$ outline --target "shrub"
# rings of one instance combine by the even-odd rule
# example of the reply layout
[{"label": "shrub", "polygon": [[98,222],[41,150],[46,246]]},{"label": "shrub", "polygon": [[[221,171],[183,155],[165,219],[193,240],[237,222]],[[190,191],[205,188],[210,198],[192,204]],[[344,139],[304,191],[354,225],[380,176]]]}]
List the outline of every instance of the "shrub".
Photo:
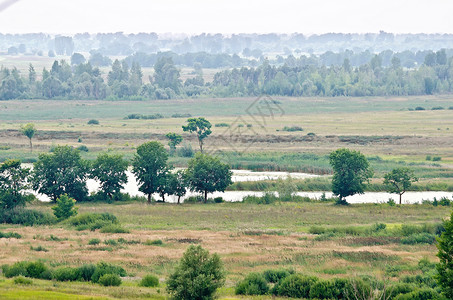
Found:
[{"label": "shrub", "polygon": [[27,226],[40,225],[48,225],[56,223],[57,219],[53,215],[39,211],[35,210],[20,208],[17,208],[3,212],[3,222],[10,224],[19,224]]},{"label": "shrub", "polygon": [[389,198],[389,200],[387,202],[388,205],[391,206],[395,206],[396,204],[395,200],[393,198]]},{"label": "shrub", "polygon": [[189,143],[183,143],[183,144],[177,151],[178,156],[183,157],[193,157],[194,155],[194,151]]},{"label": "shrub", "polygon": [[425,108],[420,106],[417,106],[415,109],[415,111],[421,111],[425,110]]},{"label": "shrub", "polygon": [[143,277],[139,284],[139,286],[146,287],[157,287],[159,284],[159,280],[156,276],[152,275],[145,275],[147,276]]},{"label": "shrub", "polygon": [[56,201],[57,205],[52,207],[52,209],[54,212],[55,218],[56,216],[59,221],[66,219],[67,219],[72,216],[77,215],[77,210],[78,208],[74,206],[76,201],[72,198],[68,197],[68,195],[66,194],[62,194]]},{"label": "shrub", "polygon": [[187,249],[175,270],[170,276],[167,281],[167,290],[171,296],[177,299],[211,299],[216,290],[224,284],[225,276],[223,266],[219,256],[216,254],[210,255],[208,251],[199,246],[190,245]]},{"label": "shrub", "polygon": [[118,224],[118,222],[117,218],[113,214],[107,213],[86,213],[76,216],[72,217],[68,219],[68,223],[74,226],[82,226],[84,225],[88,227],[88,228],[93,227],[98,227],[94,229],[98,229],[107,224]]},{"label": "shrub", "polygon": [[117,224],[108,224],[110,225],[103,226],[100,230],[101,233],[130,233],[130,231],[124,228]]},{"label": "shrub", "polygon": [[20,239],[22,236],[20,234],[12,232],[8,232],[6,233],[0,232],[0,238],[13,238]]},{"label": "shrub", "polygon": [[81,277],[80,271],[78,268],[64,267],[60,267],[62,268],[57,268],[53,273],[53,279],[57,280],[58,281],[76,281],[80,279]]},{"label": "shrub", "polygon": [[425,288],[405,294],[400,294],[393,299],[398,300],[426,300],[439,299],[439,294],[433,289],[428,288]]},{"label": "shrub", "polygon": [[99,279],[98,283],[104,286],[117,286],[121,285],[122,281],[120,277],[116,274],[103,274]]},{"label": "shrub", "polygon": [[14,281],[13,279],[14,284],[23,285],[30,285],[34,282],[30,279],[26,278],[22,276],[20,276],[15,278],[14,277]]},{"label": "shrub", "polygon": [[298,274],[293,274],[283,279],[277,284],[274,287],[272,291],[274,295],[296,298],[309,298],[310,289],[312,285],[318,281],[318,278],[314,277],[305,276]]},{"label": "shrub", "polygon": [[444,107],[440,106],[435,106],[437,107],[432,107],[432,110],[444,110]]},{"label": "shrub", "polygon": [[86,123],[89,125],[99,125],[99,120],[93,119],[90,120]]},{"label": "shrub", "polygon": [[218,123],[213,126],[217,127],[230,127],[230,125],[226,123]]},{"label": "shrub", "polygon": [[239,295],[264,295],[268,293],[269,289],[269,287],[263,275],[256,273],[250,273],[240,282],[237,284],[235,292]]},{"label": "shrub", "polygon": [[316,282],[311,286],[309,294],[310,298],[323,299],[334,299],[336,295],[335,286],[333,282],[331,281],[320,280]]},{"label": "shrub", "polygon": [[389,299],[393,299],[397,296],[401,294],[407,294],[413,292],[416,288],[416,286],[412,284],[406,283],[398,283],[391,286],[390,285],[389,292]]},{"label": "shrub", "polygon": [[173,118],[188,118],[192,117],[192,115],[188,113],[176,113],[170,116]]},{"label": "shrub", "polygon": [[441,161],[442,159],[442,158],[438,156],[434,156],[432,159],[432,161]]},{"label": "shrub", "polygon": [[439,201],[439,205],[444,206],[450,206],[452,201],[450,200],[446,197],[442,197]]},{"label": "shrub", "polygon": [[96,265],[96,268],[92,275],[91,280],[92,282],[96,283],[99,281],[100,277],[106,274],[115,274],[123,277],[127,275],[125,270],[122,267],[109,264],[104,262],[101,262]]},{"label": "shrub", "polygon": [[291,132],[300,131],[304,131],[302,130],[304,129],[299,126],[292,126],[290,127],[286,126],[281,130],[284,131]]},{"label": "shrub", "polygon": [[30,250],[40,252],[40,251],[42,252],[46,252],[50,251],[46,248],[40,245],[35,247],[31,246],[30,245]]},{"label": "shrub", "polygon": [[75,149],[77,149],[77,150],[85,152],[89,152],[89,150],[87,146],[85,145],[81,145]]},{"label": "shrub", "polygon": [[89,240],[88,244],[91,245],[98,245],[100,243],[100,239],[96,238],[93,238]]},{"label": "shrub", "polygon": [[163,245],[163,244],[162,240],[158,239],[154,240],[149,240],[145,241],[145,243],[143,244],[148,245],[154,245],[158,246]]},{"label": "shrub", "polygon": [[436,241],[436,235],[424,232],[424,233],[413,234],[409,236],[401,238],[401,243],[404,244],[408,244],[410,245],[427,243],[425,244],[434,244]]},{"label": "shrub", "polygon": [[11,266],[5,265],[1,268],[5,277],[9,278],[21,275],[27,277],[42,279],[48,279],[49,270],[43,263],[38,261],[32,262],[20,261],[22,262],[17,262]]},{"label": "shrub", "polygon": [[96,269],[96,266],[92,264],[85,264],[79,267],[78,266],[79,280],[87,281],[90,281]]},{"label": "shrub", "polygon": [[2,268],[2,273],[3,273],[5,277],[9,278],[21,275],[26,276],[28,275],[26,268],[28,263],[24,261],[20,261],[22,262],[17,262],[12,265],[13,266],[3,265]]},{"label": "shrub", "polygon": [[216,197],[212,200],[214,200],[214,203],[223,203],[224,201],[222,197]]},{"label": "shrub", "polygon": [[109,240],[105,240],[104,243],[104,244],[114,246],[118,245],[118,242],[116,240],[112,239],[107,239]]},{"label": "shrub", "polygon": [[293,273],[293,271],[283,270],[285,269],[282,269],[278,270],[268,270],[264,271],[263,275],[267,282],[273,283],[277,283],[277,282]]}]

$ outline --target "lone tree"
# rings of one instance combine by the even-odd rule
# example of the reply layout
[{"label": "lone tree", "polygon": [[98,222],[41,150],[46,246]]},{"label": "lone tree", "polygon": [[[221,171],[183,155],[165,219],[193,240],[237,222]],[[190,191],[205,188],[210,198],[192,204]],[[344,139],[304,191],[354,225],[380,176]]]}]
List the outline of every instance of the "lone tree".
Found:
[{"label": "lone tree", "polygon": [[449,219],[445,221],[444,226],[445,230],[442,234],[437,240],[438,255],[440,262],[436,266],[438,273],[436,277],[437,282],[441,288],[447,299],[453,299],[453,211]]},{"label": "lone tree", "polygon": [[232,173],[227,165],[222,163],[218,158],[201,153],[197,153],[188,163],[188,167],[186,171],[186,174],[189,185],[193,190],[200,192],[204,195],[204,201],[206,204],[207,198],[207,194],[217,191],[223,191],[232,183],[231,176],[232,178]]},{"label": "lone tree", "polygon": [[128,162],[123,159],[122,155],[117,154],[111,155],[105,153],[99,155],[92,165],[90,173],[90,177],[100,182],[100,187],[102,192],[112,201],[115,194],[119,194],[121,189],[123,185],[127,183],[127,178],[126,171],[128,167]]},{"label": "lone tree", "polygon": [[369,179],[373,174],[373,172],[370,168],[369,163],[365,156],[358,151],[353,151],[343,148],[330,153],[329,160],[334,172],[332,182],[332,192],[339,197],[338,204],[347,204],[345,197],[359,193],[360,194],[364,192],[365,183],[368,183]]},{"label": "lone tree", "polygon": [[143,144],[138,147],[132,162],[133,172],[137,178],[139,186],[139,190],[147,195],[148,199],[148,203],[151,203],[151,196],[153,193],[158,192],[158,188],[165,178],[167,171],[167,165],[168,155],[163,145],[156,141],[152,141]]},{"label": "lone tree", "polygon": [[30,152],[32,152],[32,139],[34,136],[36,132],[36,129],[34,124],[32,123],[28,123],[28,124],[21,126],[21,130],[22,134],[23,134],[29,139],[30,147]]},{"label": "lone tree", "polygon": [[181,143],[183,139],[181,135],[171,132],[172,133],[167,133],[166,136],[169,140],[168,144],[170,148],[170,154],[171,154],[175,153],[176,149],[176,146]]},{"label": "lone tree", "polygon": [[86,183],[89,167],[89,163],[81,158],[79,150],[73,148],[69,146],[56,146],[52,153],[43,153],[38,156],[38,161],[34,163],[34,168],[32,174],[32,180],[33,188],[40,193],[47,195],[54,203],[61,195],[66,194],[70,197],[80,201],[84,201],[88,193]]},{"label": "lone tree", "polygon": [[170,195],[174,195],[178,197],[177,203],[180,204],[180,199],[186,194],[187,190],[187,181],[185,173],[181,170],[179,170],[175,173],[169,173],[169,177],[167,183],[169,186],[169,193]]},{"label": "lone tree", "polygon": [[384,175],[384,184],[386,185],[389,192],[399,194],[399,204],[403,203],[402,202],[402,196],[412,184],[414,182],[418,181],[418,178],[414,176],[413,171],[408,168],[403,167],[401,168],[395,168],[390,172]]},{"label": "lone tree", "polygon": [[0,211],[3,210],[13,209],[17,206],[24,206],[28,198],[23,192],[30,187],[27,179],[30,173],[30,169],[21,167],[21,162],[18,160],[8,160],[1,164],[0,165]]},{"label": "lone tree", "polygon": [[212,132],[210,128],[212,127],[211,123],[209,121],[202,117],[198,118],[190,118],[187,120],[188,124],[189,125],[183,126],[182,125],[183,131],[187,131],[193,133],[194,131],[197,135],[200,150],[203,154],[203,149],[204,139],[209,136]]},{"label": "lone tree", "polygon": [[199,246],[190,245],[187,249],[175,270],[170,276],[167,281],[167,291],[175,299],[187,300],[198,299],[213,299],[215,291],[224,285],[225,279],[225,274],[222,262],[217,254],[210,255],[208,251]]}]

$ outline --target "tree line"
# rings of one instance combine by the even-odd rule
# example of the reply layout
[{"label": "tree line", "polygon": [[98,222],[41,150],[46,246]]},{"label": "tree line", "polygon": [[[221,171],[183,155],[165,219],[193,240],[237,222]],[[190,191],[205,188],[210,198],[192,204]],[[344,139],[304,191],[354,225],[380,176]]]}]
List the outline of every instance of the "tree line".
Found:
[{"label": "tree line", "polygon": [[63,60],[54,62],[50,70],[43,69],[39,81],[36,69],[30,64],[27,78],[22,76],[16,68],[11,69],[2,67],[0,71],[0,99],[137,99],[168,99],[194,97],[223,97],[256,96],[262,94],[285,96],[365,96],[422,95],[449,93],[453,92],[453,58],[448,59],[445,49],[425,54],[424,62],[420,67],[412,69],[403,68],[399,57],[393,56],[389,67],[383,65],[384,55],[374,55],[369,62],[358,67],[352,66],[349,58],[344,58],[342,65],[326,67],[307,63],[307,58],[302,56],[298,59],[288,57],[281,66],[272,65],[265,59],[259,67],[244,67],[221,71],[216,73],[212,82],[205,82],[201,65],[197,63],[194,68],[194,74],[183,82],[179,71],[171,57],[161,56],[154,65],[154,75],[149,77],[149,82],[144,83],[142,70],[139,63],[115,60],[105,80],[100,69],[88,63],[70,64]]}]

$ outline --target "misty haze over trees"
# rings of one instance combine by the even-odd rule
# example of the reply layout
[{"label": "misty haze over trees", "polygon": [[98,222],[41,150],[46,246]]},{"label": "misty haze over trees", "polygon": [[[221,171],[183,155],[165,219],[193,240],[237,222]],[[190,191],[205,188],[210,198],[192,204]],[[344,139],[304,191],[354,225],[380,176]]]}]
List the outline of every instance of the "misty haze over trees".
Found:
[{"label": "misty haze over trees", "polygon": [[[41,56],[56,57],[51,69],[36,70],[30,63],[27,75],[14,68],[2,67],[0,73],[0,100],[37,98],[56,99],[167,99],[194,97],[223,97],[254,96],[262,94],[289,96],[379,96],[402,95],[425,95],[453,92],[453,34],[394,34],[382,32],[378,34],[327,34],[307,36],[300,34],[241,34],[226,36],[220,34],[182,35],[158,35],[154,33],[125,34],[119,33],[91,35],[87,33],[70,36],[52,36],[45,34],[24,34],[20,35],[0,34],[0,54],[14,56]],[[180,73],[180,68],[193,68],[192,74],[183,80]],[[206,81],[202,69],[216,69],[213,77]],[[154,72],[145,78],[141,68],[152,68]]]}]

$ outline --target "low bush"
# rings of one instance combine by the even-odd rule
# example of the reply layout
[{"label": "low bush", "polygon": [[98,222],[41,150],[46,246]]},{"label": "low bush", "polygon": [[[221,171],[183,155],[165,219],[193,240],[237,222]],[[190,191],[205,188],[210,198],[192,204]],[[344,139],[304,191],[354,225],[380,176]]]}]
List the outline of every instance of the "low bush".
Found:
[{"label": "low bush", "polygon": [[31,279],[23,277],[24,276],[19,276],[15,278],[14,278],[13,282],[15,283],[13,284],[22,285],[30,285],[34,282]]},{"label": "low bush", "polygon": [[101,241],[101,240],[97,238],[93,238],[89,240],[88,244],[91,245],[98,245]]},{"label": "low bush", "polygon": [[177,155],[181,157],[193,157],[195,153],[192,147],[189,143],[183,143],[182,146],[177,149]]},{"label": "low bush", "polygon": [[89,229],[93,231],[110,225],[119,223],[117,219],[113,214],[107,213],[87,213],[69,218],[67,222],[72,225],[76,227],[77,230],[85,230]]},{"label": "low bush", "polygon": [[50,271],[43,263],[39,261],[34,262],[20,261],[22,262],[17,262],[11,266],[5,265],[2,266],[2,271],[5,277],[9,278],[14,277],[21,275],[27,277],[35,278],[40,279],[50,279]]},{"label": "low bush", "polygon": [[414,245],[415,244],[434,244],[436,241],[436,235],[424,232],[425,233],[420,233],[409,235],[411,236],[404,237],[401,239],[401,243],[404,244]]},{"label": "low bush", "polygon": [[14,238],[19,239],[23,237],[20,234],[12,232],[8,232],[6,233],[0,232],[0,238]]},{"label": "low bush", "polygon": [[399,295],[392,299],[397,300],[423,300],[442,299],[439,295],[436,291],[436,290],[429,288],[424,288],[408,293]]},{"label": "low bush", "polygon": [[295,274],[288,276],[276,284],[272,290],[272,292],[274,295],[290,297],[295,298],[309,298],[310,290],[311,286],[318,281],[317,277],[308,276],[304,276],[299,274]]},{"label": "low bush", "polygon": [[18,224],[26,226],[43,225],[50,225],[56,223],[57,221],[56,217],[51,214],[35,210],[30,209],[18,208],[14,208],[16,209],[8,210],[3,212],[3,222],[10,224]]},{"label": "low bush", "polygon": [[95,119],[92,119],[88,121],[87,124],[90,125],[99,125],[99,120]]},{"label": "low bush", "polygon": [[218,127],[230,127],[230,125],[226,123],[217,123],[213,126]]},{"label": "low bush", "polygon": [[118,245],[118,244],[117,240],[111,239],[107,239],[109,240],[105,240],[104,243],[104,244],[112,246],[114,246]]},{"label": "low bush", "polygon": [[58,281],[76,281],[81,279],[80,269],[76,268],[66,267],[62,267],[54,270],[53,275],[53,279],[57,280]]},{"label": "low bush", "polygon": [[282,269],[274,270],[270,269],[272,270],[265,270],[263,273],[263,275],[267,282],[272,283],[276,283],[282,279],[294,273],[294,271],[290,270],[286,270]]},{"label": "low bush", "polygon": [[117,286],[121,285],[122,281],[120,277],[116,274],[104,274],[99,278],[98,283],[104,286]]},{"label": "low bush", "polygon": [[79,280],[86,281],[91,281],[91,279],[96,269],[96,266],[92,264],[85,264],[79,267],[78,266]]},{"label": "low bush", "polygon": [[43,252],[47,252],[50,251],[46,248],[40,245],[35,247],[31,246],[30,245],[30,250],[39,252],[41,251]]},{"label": "low bush", "polygon": [[153,245],[158,246],[163,245],[163,244],[162,240],[158,239],[154,240],[149,240],[145,241],[144,245],[145,244],[146,245]]},{"label": "low bush", "polygon": [[192,115],[188,113],[176,113],[170,116],[173,118],[188,118],[192,117]]},{"label": "low bush", "polygon": [[159,280],[156,276],[152,275],[145,275],[147,276],[143,277],[139,284],[139,286],[144,287],[157,287],[159,284]]},{"label": "low bush", "polygon": [[125,270],[122,267],[109,264],[104,262],[101,262],[96,265],[96,268],[91,278],[92,282],[96,283],[99,281],[100,277],[106,274],[115,274],[123,277],[127,275]]},{"label": "low bush", "polygon": [[406,294],[410,293],[416,290],[416,286],[414,284],[404,283],[396,283],[389,288],[389,299],[393,299],[397,296],[399,295]]},{"label": "low bush", "polygon": [[237,284],[235,292],[239,295],[264,295],[268,293],[269,291],[269,287],[263,275],[256,273],[250,273],[240,282]]},{"label": "low bush", "polygon": [[337,293],[336,288],[333,282],[332,281],[324,280],[319,280],[316,282],[311,286],[309,294],[310,298],[321,299],[337,299]]},{"label": "low bush", "polygon": [[299,131],[303,131],[303,128],[299,126],[292,126],[290,127],[286,126],[281,130],[283,131],[292,132]]}]

